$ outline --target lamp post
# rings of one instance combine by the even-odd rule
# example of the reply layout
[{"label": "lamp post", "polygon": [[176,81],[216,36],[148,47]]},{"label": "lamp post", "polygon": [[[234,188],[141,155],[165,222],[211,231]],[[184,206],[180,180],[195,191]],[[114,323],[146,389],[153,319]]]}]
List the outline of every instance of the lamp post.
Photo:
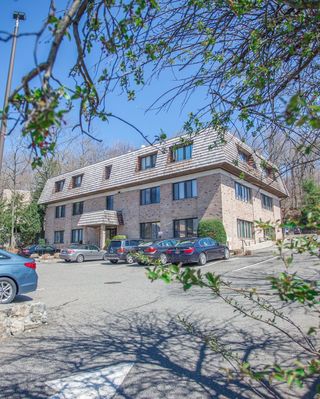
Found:
[{"label": "lamp post", "polygon": [[16,50],[17,34],[18,34],[19,24],[20,20],[25,20],[26,18],[25,13],[19,12],[13,12],[13,19],[15,19],[15,25],[12,38],[13,36],[11,51],[9,67],[6,85],[4,101],[3,110],[3,114],[1,119],[0,136],[0,175],[1,173],[2,165],[3,161],[4,147],[5,137],[7,129],[7,117],[8,119],[7,110],[9,97],[10,95],[12,79],[14,63],[15,54]]}]

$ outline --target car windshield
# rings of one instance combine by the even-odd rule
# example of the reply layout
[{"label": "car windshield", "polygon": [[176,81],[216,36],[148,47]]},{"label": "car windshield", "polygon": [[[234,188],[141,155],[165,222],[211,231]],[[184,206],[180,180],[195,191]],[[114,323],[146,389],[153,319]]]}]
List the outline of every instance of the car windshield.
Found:
[{"label": "car windshield", "polygon": [[110,247],[117,248],[121,247],[121,241],[111,241],[110,243]]},{"label": "car windshield", "polygon": [[188,240],[186,241],[182,241],[176,245],[178,246],[176,247],[186,247],[193,246],[195,243],[195,241]]},{"label": "car windshield", "polygon": [[70,247],[68,248],[73,249],[79,249],[83,247],[81,245],[73,244],[75,245],[70,245]]}]

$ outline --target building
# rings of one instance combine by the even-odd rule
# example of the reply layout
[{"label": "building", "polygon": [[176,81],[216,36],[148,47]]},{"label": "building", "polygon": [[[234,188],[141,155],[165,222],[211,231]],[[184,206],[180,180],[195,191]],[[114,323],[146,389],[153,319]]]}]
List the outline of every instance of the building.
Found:
[{"label": "building", "polygon": [[[48,180],[38,203],[47,205],[45,228],[46,239],[50,242],[62,247],[71,243],[83,242],[103,246],[106,239],[118,234],[124,234],[131,238],[180,237],[195,236],[199,219],[216,218],[222,220],[226,230],[230,248],[235,249],[259,243],[267,239],[270,231],[257,229],[254,225],[254,220],[259,220],[275,222],[281,218],[280,209],[280,199],[287,197],[287,192],[280,177],[275,176],[274,167],[253,153],[252,149],[231,135],[226,135],[226,142],[222,144],[214,130],[206,130],[183,142],[180,137],[169,140],[163,145],[147,147],[70,172],[55,177]],[[282,236],[281,228],[274,232],[278,239]]]}]

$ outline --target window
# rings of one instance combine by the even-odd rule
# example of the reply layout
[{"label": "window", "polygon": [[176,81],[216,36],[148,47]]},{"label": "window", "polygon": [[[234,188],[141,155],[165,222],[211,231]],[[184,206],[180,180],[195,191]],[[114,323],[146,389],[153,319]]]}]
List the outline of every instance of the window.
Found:
[{"label": "window", "polygon": [[73,215],[79,215],[83,213],[83,202],[75,202],[77,203],[73,203]]},{"label": "window", "polygon": [[71,232],[71,243],[78,243],[82,244],[83,238],[83,229],[73,229]]},{"label": "window", "polygon": [[144,170],[152,168],[154,168],[156,165],[157,154],[155,153],[147,156],[143,156],[139,158],[139,168],[140,170]]},{"label": "window", "polygon": [[235,193],[236,199],[246,202],[251,202],[251,197],[252,199],[251,193],[251,189],[237,182],[235,184]]},{"label": "window", "polygon": [[186,160],[188,160],[192,158],[192,149],[193,145],[191,144],[187,145],[174,147],[172,149],[172,161],[175,162]]},{"label": "window", "polygon": [[146,205],[151,204],[160,203],[160,187],[155,187],[151,188],[140,190],[140,205]]},{"label": "window", "polygon": [[5,255],[5,254],[0,253],[0,260],[5,260],[10,259],[10,257]]},{"label": "window", "polygon": [[56,182],[55,183],[55,192],[60,192],[62,191],[64,186],[65,180],[61,180]]},{"label": "window", "polygon": [[64,243],[64,231],[54,231],[54,243],[56,244],[60,244]]},{"label": "window", "polygon": [[192,198],[197,196],[197,180],[193,179],[195,180],[190,180],[177,183],[173,183],[173,200],[178,200],[188,198]]},{"label": "window", "polygon": [[246,153],[240,150],[238,150],[239,160],[243,162],[248,163],[249,161],[249,156],[250,158],[249,154]]},{"label": "window", "polygon": [[238,156],[240,161],[247,164],[248,165],[254,168],[256,168],[256,164],[254,160],[253,155],[244,151],[240,149],[238,149]]},{"label": "window", "polygon": [[266,195],[262,194],[261,195],[262,206],[264,209],[271,210],[272,210],[273,206],[273,199],[270,197]]},{"label": "window", "polygon": [[107,181],[110,177],[112,168],[112,165],[108,165],[110,166],[106,166],[105,169],[105,178]]},{"label": "window", "polygon": [[190,218],[186,219],[174,220],[173,223],[174,237],[181,238],[189,237],[193,237],[197,236],[198,219],[196,218]]},{"label": "window", "polygon": [[112,195],[110,195],[106,197],[106,210],[114,210],[114,196]]},{"label": "window", "polygon": [[200,246],[205,247],[216,246],[218,245],[216,241],[210,238],[206,238],[199,241]]},{"label": "window", "polygon": [[275,175],[274,170],[272,167],[267,167],[269,166],[265,167],[263,165],[262,169],[262,173],[264,177],[268,177],[274,179],[275,179]]},{"label": "window", "polygon": [[55,218],[64,218],[65,216],[65,205],[60,205],[62,206],[56,206],[55,211]]},{"label": "window", "polygon": [[238,219],[237,222],[237,233],[239,238],[243,238],[252,239],[253,237],[253,224],[254,223],[243,220]]},{"label": "window", "polygon": [[150,222],[148,223],[140,223],[140,235],[142,239],[157,239],[160,229],[160,222]]},{"label": "window", "polygon": [[82,183],[83,175],[82,173],[81,175],[73,176],[72,179],[72,187],[75,188],[80,187]]}]

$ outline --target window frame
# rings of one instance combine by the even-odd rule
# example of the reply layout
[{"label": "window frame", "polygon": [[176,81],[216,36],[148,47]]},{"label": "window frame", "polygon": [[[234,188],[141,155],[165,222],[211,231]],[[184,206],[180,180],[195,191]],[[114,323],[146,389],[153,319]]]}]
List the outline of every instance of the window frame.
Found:
[{"label": "window frame", "polygon": [[[77,216],[83,214],[84,205],[84,201],[77,201],[79,202],[74,202],[72,205],[72,216]],[[77,212],[76,210],[77,206],[79,206],[79,210]],[[81,205],[78,205],[79,204]]]},{"label": "window frame", "polygon": [[[80,174],[78,175],[72,176],[72,188],[77,188],[81,187],[83,179],[84,174]],[[80,183],[76,183],[77,179],[80,179]]]},{"label": "window frame", "polygon": [[[237,219],[237,237],[241,239],[249,239],[253,240],[255,232],[254,231],[254,224],[253,222],[241,219]],[[246,234],[249,232],[250,232],[250,234]],[[244,233],[243,235],[241,234]]]},{"label": "window frame", "polygon": [[[55,218],[57,219],[64,218],[65,216],[65,212],[66,206],[64,205],[59,205],[55,207]],[[60,212],[58,211],[61,210]]]},{"label": "window frame", "polygon": [[140,206],[143,206],[153,204],[159,204],[161,199],[160,194],[160,186],[154,186],[156,187],[152,187],[140,190]]},{"label": "window frame", "polygon": [[[240,201],[247,203],[252,203],[252,190],[251,188],[236,181],[235,182],[235,198]],[[243,192],[245,193],[249,193],[249,195],[245,194],[242,197]],[[240,191],[236,188],[238,187],[240,190]]]},{"label": "window frame", "polygon": [[[150,154],[139,156],[139,170],[141,171],[151,169],[156,167],[157,157],[157,152],[155,152]],[[150,159],[150,163],[148,166],[145,161],[148,159]]]},{"label": "window frame", "polygon": [[[80,244],[80,241],[83,242],[83,229],[81,228],[77,229],[72,229],[71,232],[71,244]],[[79,240],[73,240],[73,237],[74,233],[78,236],[77,239]],[[75,233],[76,232],[78,233]]]},{"label": "window frame", "polygon": [[[198,186],[197,179],[189,179],[191,180],[186,180],[179,182],[173,183],[172,186],[172,197],[174,201],[182,200],[184,199],[197,198],[198,196]],[[192,194],[188,195],[188,193],[188,188]],[[183,191],[183,195],[182,197],[182,193]]]},{"label": "window frame", "polygon": [[114,195],[107,195],[106,198],[106,210],[110,210],[113,211],[114,209]]},{"label": "window frame", "polygon": [[105,176],[105,180],[109,180],[111,175],[112,169],[112,165],[106,165],[105,168],[105,172],[104,170]]},{"label": "window frame", "polygon": [[[173,222],[173,237],[176,238],[186,238],[197,237],[198,222],[198,218],[183,218],[181,219],[174,219]],[[180,234],[183,230],[181,228],[181,224],[183,221],[185,225],[184,230],[185,231],[185,235]],[[188,223],[192,220],[192,226],[190,229],[190,224],[188,227]],[[177,224],[179,224],[179,227],[177,227]]]},{"label": "window frame", "polygon": [[55,181],[55,190],[56,194],[58,192],[62,192],[64,187],[65,181],[65,179],[63,179],[61,180]]},{"label": "window frame", "polygon": [[[190,143],[183,145],[179,145],[171,147],[171,161],[174,162],[180,162],[192,159],[193,149],[193,142],[190,142]],[[178,153],[182,151],[182,158],[180,154]]]},{"label": "window frame", "polygon": [[[261,200],[262,208],[267,210],[272,211],[273,209],[273,198],[265,194],[261,193]],[[267,200],[267,203],[264,201]],[[268,203],[269,201],[269,205]]]},{"label": "window frame", "polygon": [[[152,222],[146,222],[140,223],[140,238],[144,240],[155,240],[159,238],[160,225],[160,221],[154,221]],[[150,226],[151,231],[151,235],[149,236],[145,234],[147,225],[148,225],[149,228],[149,224]],[[154,235],[153,225],[157,226],[156,227],[156,230]]]},{"label": "window frame", "polygon": [[[54,231],[54,244],[64,244],[64,235],[65,231],[63,230],[56,230],[58,231]],[[60,236],[59,237],[59,240],[56,239],[56,235]],[[61,239],[62,236],[62,241]]]}]

